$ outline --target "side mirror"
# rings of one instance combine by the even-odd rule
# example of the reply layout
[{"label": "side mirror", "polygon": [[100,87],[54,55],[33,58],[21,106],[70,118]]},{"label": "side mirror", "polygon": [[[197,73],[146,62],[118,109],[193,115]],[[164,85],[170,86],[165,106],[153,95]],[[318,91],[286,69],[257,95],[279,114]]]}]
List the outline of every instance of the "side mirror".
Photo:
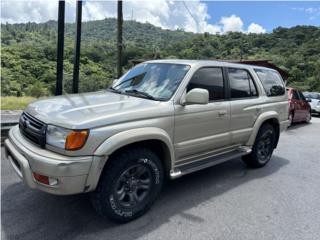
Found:
[{"label": "side mirror", "polygon": [[305,100],[308,102],[312,102],[312,100],[308,98]]},{"label": "side mirror", "polygon": [[181,104],[185,105],[198,104],[204,104],[202,105],[208,104],[209,100],[209,94],[208,90],[199,88],[195,88],[191,90],[186,94],[184,102]]}]

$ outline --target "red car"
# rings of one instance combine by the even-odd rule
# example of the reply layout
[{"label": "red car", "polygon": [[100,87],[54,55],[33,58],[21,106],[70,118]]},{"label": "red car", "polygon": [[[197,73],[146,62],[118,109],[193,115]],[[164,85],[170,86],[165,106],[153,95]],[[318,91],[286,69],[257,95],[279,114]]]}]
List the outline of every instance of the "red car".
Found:
[{"label": "red car", "polygon": [[311,108],[308,102],[305,98],[303,94],[299,91],[293,88],[287,88],[289,105],[289,113],[288,117],[289,121],[289,126],[290,126],[295,122],[310,122],[311,118]]}]

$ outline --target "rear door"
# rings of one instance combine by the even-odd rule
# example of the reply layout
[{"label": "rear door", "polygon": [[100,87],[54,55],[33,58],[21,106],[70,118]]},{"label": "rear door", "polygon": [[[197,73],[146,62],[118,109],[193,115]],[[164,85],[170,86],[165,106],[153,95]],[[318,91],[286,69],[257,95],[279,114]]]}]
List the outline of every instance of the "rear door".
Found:
[{"label": "rear door", "polygon": [[254,123],[259,114],[261,110],[259,106],[262,101],[259,97],[256,84],[254,81],[252,76],[248,70],[246,69],[231,67],[233,68],[227,68],[228,81],[229,80],[231,112],[230,129],[232,137],[232,144],[245,144],[248,140],[251,134]]}]

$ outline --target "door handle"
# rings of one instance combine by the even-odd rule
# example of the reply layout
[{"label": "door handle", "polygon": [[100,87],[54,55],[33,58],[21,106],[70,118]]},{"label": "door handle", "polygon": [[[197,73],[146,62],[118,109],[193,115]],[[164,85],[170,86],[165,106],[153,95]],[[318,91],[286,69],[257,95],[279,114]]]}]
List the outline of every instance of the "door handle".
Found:
[{"label": "door handle", "polygon": [[227,112],[225,111],[219,111],[218,114],[219,117],[226,115]]}]

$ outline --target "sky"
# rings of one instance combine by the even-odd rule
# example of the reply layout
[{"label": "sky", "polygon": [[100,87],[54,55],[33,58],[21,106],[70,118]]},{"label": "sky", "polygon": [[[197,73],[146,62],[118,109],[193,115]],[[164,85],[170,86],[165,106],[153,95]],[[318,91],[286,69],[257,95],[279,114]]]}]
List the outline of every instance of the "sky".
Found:
[{"label": "sky", "polygon": [[[151,0],[147,1],[139,0],[124,0],[123,7],[124,15],[124,19],[150,23],[157,26],[168,29],[182,29],[193,32],[208,32],[214,34],[218,33],[222,34],[228,32],[261,33],[270,32],[275,28],[279,26],[286,27],[291,27],[297,25],[309,25],[320,26],[320,1],[245,1],[213,1],[191,0],[180,1],[164,0]],[[17,23],[26,22],[43,22],[57,18],[57,12],[58,0],[34,0],[30,1],[6,0],[1,0],[1,22]],[[86,21],[103,19],[107,17],[116,17],[116,9],[117,5],[116,1],[98,1],[88,0],[83,2],[83,20]],[[66,0],[66,22],[74,22],[75,16],[75,0]]]}]

